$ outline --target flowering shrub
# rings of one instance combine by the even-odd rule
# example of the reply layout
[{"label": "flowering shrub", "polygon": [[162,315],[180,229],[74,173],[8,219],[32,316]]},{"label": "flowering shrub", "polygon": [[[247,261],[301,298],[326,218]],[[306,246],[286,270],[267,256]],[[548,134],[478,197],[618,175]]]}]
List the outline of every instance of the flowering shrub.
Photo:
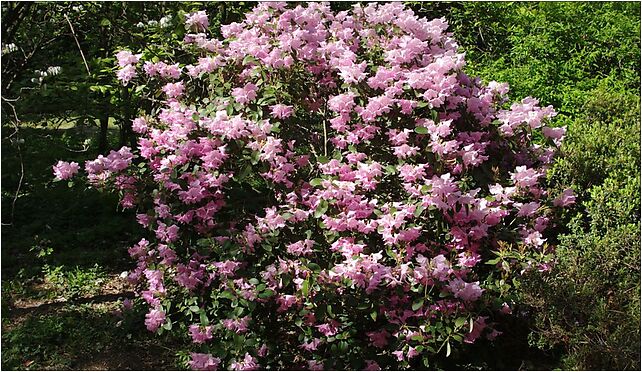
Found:
[{"label": "flowering shrub", "polygon": [[[136,208],[138,222],[151,233],[128,251],[138,264],[129,275],[149,309],[144,322],[151,332],[177,332],[193,341],[188,365],[194,369],[369,369],[429,366],[437,354],[449,355],[461,345],[500,335],[492,321],[496,313],[510,313],[511,279],[524,270],[546,270],[549,253],[545,233],[557,208],[574,202],[572,190],[552,196],[541,186],[566,129],[545,126],[556,113],[531,97],[508,106],[508,85],[492,82],[487,85],[463,73],[464,60],[443,19],[420,19],[400,3],[357,5],[349,12],[332,13],[327,4],[314,3],[290,9],[279,3],[260,4],[241,22],[222,26],[223,41],[208,38],[208,17],[203,11],[187,15],[184,51],[194,59],[192,64],[159,61],[124,50],[117,55],[122,84],[133,83],[156,102],[155,108],[135,120],[132,127],[139,135],[137,151],[126,147],[84,164],[91,186],[120,191],[122,208]],[[75,168],[60,162],[54,168],[59,179],[71,178]]]}]

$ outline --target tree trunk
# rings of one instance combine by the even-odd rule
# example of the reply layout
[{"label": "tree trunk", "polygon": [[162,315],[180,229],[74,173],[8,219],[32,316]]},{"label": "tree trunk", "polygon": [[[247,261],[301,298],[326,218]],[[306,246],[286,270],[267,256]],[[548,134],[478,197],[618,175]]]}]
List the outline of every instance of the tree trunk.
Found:
[{"label": "tree trunk", "polygon": [[131,105],[129,91],[127,87],[122,87],[121,101],[123,108],[122,122],[120,128],[120,147],[125,146],[129,141],[130,145],[136,141],[133,136],[132,125],[132,120]]},{"label": "tree trunk", "polygon": [[100,117],[100,126],[99,139],[98,150],[100,154],[105,154],[108,148],[108,134],[109,112],[109,102],[108,97],[104,97],[105,101],[102,108],[103,108]]}]

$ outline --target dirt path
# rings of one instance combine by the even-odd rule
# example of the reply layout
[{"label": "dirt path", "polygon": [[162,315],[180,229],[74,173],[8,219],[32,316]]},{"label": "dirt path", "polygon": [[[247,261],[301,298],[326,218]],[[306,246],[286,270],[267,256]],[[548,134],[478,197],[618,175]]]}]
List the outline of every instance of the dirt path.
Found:
[{"label": "dirt path", "polygon": [[[133,287],[124,279],[115,274],[108,275],[97,290],[89,296],[70,298],[59,296],[52,298],[32,297],[21,295],[3,293],[3,300],[2,325],[2,369],[32,370],[175,370],[175,351],[145,329],[143,323],[143,314],[134,312],[123,313],[121,304],[124,299],[134,297]],[[47,293],[51,288],[45,283],[38,283],[28,289],[33,293]]]}]

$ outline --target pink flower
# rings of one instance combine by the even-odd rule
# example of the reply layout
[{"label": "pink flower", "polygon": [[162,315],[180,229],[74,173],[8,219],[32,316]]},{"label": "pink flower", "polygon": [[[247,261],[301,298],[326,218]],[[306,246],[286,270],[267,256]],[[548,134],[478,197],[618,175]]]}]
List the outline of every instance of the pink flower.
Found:
[{"label": "pink flower", "polygon": [[521,187],[527,188],[535,185],[538,183],[538,179],[543,175],[532,169],[528,168],[528,170],[526,166],[517,166],[514,173],[511,173],[511,177],[514,182],[516,186]]},{"label": "pink flower", "polygon": [[176,98],[182,95],[184,90],[184,86],[182,82],[178,82],[176,83],[169,83],[167,84],[162,88],[163,90],[169,98]]},{"label": "pink flower", "polygon": [[340,77],[342,78],[345,83],[357,83],[365,78],[368,75],[364,72],[367,66],[367,62],[363,62],[359,64],[349,63],[338,67]]},{"label": "pink flower", "polygon": [[354,102],[355,94],[351,92],[343,94],[331,97],[328,101],[328,105],[329,109],[337,113],[349,113],[354,106]]},{"label": "pink flower", "polygon": [[122,303],[123,309],[127,310],[131,310],[133,307],[133,302],[131,299],[127,298],[123,300],[123,305]]},{"label": "pink flower", "polygon": [[78,173],[80,167],[78,163],[74,162],[68,163],[70,162],[60,161],[55,165],[53,167],[53,172],[57,180],[66,180],[71,178]]},{"label": "pink flower", "polygon": [[298,302],[296,296],[290,295],[280,295],[277,297],[277,301],[280,305],[276,312],[283,312],[287,310],[292,306]]},{"label": "pink flower", "polygon": [[251,83],[247,83],[244,87],[240,88],[234,88],[232,91],[232,95],[237,103],[245,104],[252,101],[256,98],[257,86]]},{"label": "pink flower", "polygon": [[433,268],[432,275],[439,280],[443,281],[447,280],[451,272],[451,266],[449,261],[442,255],[438,255],[432,259],[431,264]]},{"label": "pink flower", "polygon": [[564,190],[560,196],[554,200],[554,205],[558,207],[564,207],[575,203],[576,197],[573,190],[569,188],[568,188]]},{"label": "pink flower", "polygon": [[309,370],[314,371],[322,371],[324,370],[324,366],[323,363],[320,362],[315,360],[309,360],[308,362],[307,360],[308,368]]},{"label": "pink flower", "polygon": [[229,330],[239,334],[244,333],[248,331],[248,325],[250,320],[250,316],[248,316],[238,319],[226,319],[222,321],[223,326]]},{"label": "pink flower", "polygon": [[248,353],[246,353],[243,361],[241,362],[236,362],[232,363],[231,368],[234,370],[248,371],[249,370],[256,370],[260,368],[255,358],[254,358]]},{"label": "pink flower", "polygon": [[381,368],[376,361],[370,360],[366,360],[366,366],[364,370],[369,371],[377,371],[381,370]]},{"label": "pink flower", "polygon": [[304,239],[306,240],[299,241],[291,244],[287,246],[288,253],[298,256],[304,256],[308,255],[312,253],[312,248],[314,244],[314,240]]},{"label": "pink flower", "polygon": [[395,355],[398,361],[402,361],[406,358],[404,358],[404,354],[403,350],[398,350],[391,353],[394,355]]},{"label": "pink flower", "polygon": [[553,142],[558,146],[560,146],[565,135],[566,131],[566,126],[562,127],[554,128],[547,127],[543,127],[542,130],[542,134],[546,137],[553,139]]},{"label": "pink flower", "polygon": [[195,353],[190,353],[191,358],[189,362],[190,368],[193,370],[204,371],[208,370],[213,371],[217,370],[221,360],[212,356],[211,354]]},{"label": "pink flower", "polygon": [[335,320],[331,320],[327,323],[322,324],[316,326],[319,331],[327,337],[337,334],[338,330],[338,326],[340,326],[339,322]]},{"label": "pink flower", "polygon": [[391,336],[390,335],[385,329],[380,331],[367,332],[366,334],[370,339],[372,345],[378,348],[384,348],[388,343],[388,342],[387,338]]},{"label": "pink flower", "polygon": [[265,357],[267,354],[269,350],[267,345],[265,344],[264,344],[258,349],[257,354],[260,357]]},{"label": "pink flower", "polygon": [[146,314],[145,319],[146,317],[145,324],[149,331],[154,332],[165,322],[165,313],[161,310],[157,309],[153,309],[148,313]]},{"label": "pink flower", "polygon": [[201,327],[200,325],[194,324],[189,327],[190,336],[191,336],[194,343],[200,344],[205,342],[213,338],[212,331],[212,326]]},{"label": "pink flower", "polygon": [[449,282],[449,284],[447,287],[456,297],[461,299],[465,301],[471,302],[477,300],[481,295],[483,291],[479,285],[479,282],[470,283],[464,282],[462,279],[456,278]]},{"label": "pink flower", "polygon": [[127,85],[133,78],[137,76],[137,74],[136,69],[134,65],[127,65],[121,69],[117,72],[117,79],[121,81],[123,85]]},{"label": "pink flower", "polygon": [[132,130],[137,133],[141,133],[141,134],[146,132],[148,127],[145,118],[140,117],[142,118],[137,118],[133,120],[132,125]]},{"label": "pink flower", "polygon": [[545,243],[546,239],[542,239],[542,234],[538,231],[529,232],[528,231],[524,239],[524,244],[538,247],[543,245]]},{"label": "pink flower", "polygon": [[271,110],[271,113],[273,117],[281,119],[284,119],[291,116],[293,112],[293,106],[290,106],[281,104],[277,104],[277,105],[270,106]]},{"label": "pink flower", "polygon": [[510,306],[505,302],[504,302],[500,311],[504,314],[512,314],[512,310]]},{"label": "pink flower", "polygon": [[200,32],[205,31],[209,25],[208,17],[205,11],[199,11],[192,13],[188,14],[185,23],[187,28],[193,31]]},{"label": "pink flower", "polygon": [[476,339],[480,337],[482,332],[487,326],[486,321],[487,317],[478,317],[475,321],[473,325],[473,331],[466,335],[466,336],[464,340],[465,343],[473,343]]},{"label": "pink flower", "polygon": [[403,159],[416,155],[419,151],[420,150],[418,147],[414,146],[410,146],[406,144],[404,144],[400,146],[393,147],[394,151],[394,153],[398,158]]},{"label": "pink flower", "polygon": [[139,60],[142,55],[143,54],[139,54],[135,55],[129,51],[125,50],[121,51],[116,54],[117,61],[118,59],[118,64],[120,67],[124,67],[138,63]]},{"label": "pink flower", "polygon": [[529,202],[531,203],[524,204],[520,207],[517,216],[522,217],[533,216],[540,206],[540,203],[536,202]]},{"label": "pink flower", "polygon": [[300,345],[300,349],[301,348],[307,351],[313,351],[317,350],[318,345],[322,342],[321,341],[319,338],[314,338],[313,340],[307,343],[304,343]]},{"label": "pink flower", "polygon": [[163,223],[159,221],[156,231],[156,237],[165,242],[171,243],[177,240],[178,238],[179,227],[176,225],[172,225],[168,227]]}]

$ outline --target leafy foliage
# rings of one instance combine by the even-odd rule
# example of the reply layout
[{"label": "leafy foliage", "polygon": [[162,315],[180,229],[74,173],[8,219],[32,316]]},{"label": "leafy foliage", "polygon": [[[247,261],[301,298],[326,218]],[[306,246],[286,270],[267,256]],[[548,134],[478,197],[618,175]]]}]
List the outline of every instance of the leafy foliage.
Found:
[{"label": "leafy foliage", "polygon": [[[216,368],[221,362],[234,369],[258,369],[259,362],[271,368],[375,368],[382,365],[404,368],[432,365],[434,356],[444,356],[480,338],[494,339],[499,333],[488,320],[501,311],[509,312],[515,274],[536,269],[545,270],[549,256],[543,235],[556,208],[574,203],[571,189],[551,196],[538,187],[566,131],[546,126],[555,111],[530,97],[508,107],[507,85],[493,82],[486,86],[462,73],[463,60],[442,19],[421,21],[399,4],[356,6],[351,11],[334,14],[326,5],[313,4],[289,10],[264,3],[246,15],[244,22],[221,26],[223,41],[207,38],[208,18],[203,10],[185,15],[185,47],[166,46],[168,55],[192,57],[193,65],[160,60],[146,50],[118,52],[118,80],[154,103],[150,112],[134,120],[132,129],[140,134],[137,154],[126,147],[84,164],[91,186],[119,190],[123,208],[138,208],[137,220],[152,233],[129,250],[138,263],[129,278],[141,286],[142,299],[150,305],[145,324],[151,331],[190,335],[194,344],[189,363],[193,369]],[[53,169],[58,180],[70,179],[78,170],[78,163],[59,162]],[[238,190],[254,189],[261,197],[250,201],[236,198]],[[393,29],[385,30],[386,19],[395,21]],[[547,146],[532,146],[534,136]],[[294,36],[283,39],[283,30]]]},{"label": "leafy foliage", "polygon": [[[571,186],[577,193],[577,207],[560,212],[558,226],[546,237],[556,246],[556,263],[549,274],[533,273],[526,282],[511,280],[519,266],[505,271],[488,270],[478,277],[487,292],[499,291],[507,301],[528,302],[533,309],[517,307],[512,317],[494,314],[495,327],[505,332],[499,339],[451,348],[450,358],[436,358],[432,365],[447,368],[519,368],[502,364],[525,355],[526,345],[519,343],[534,321],[533,344],[549,349],[553,359],[562,355],[565,369],[639,369],[639,266],[640,162],[639,158],[640,4],[631,2],[587,3],[432,3],[409,3],[419,16],[446,18],[468,60],[463,70],[487,80],[509,81],[514,99],[535,95],[561,112],[552,123],[569,129],[561,153],[546,181],[552,196]],[[150,61],[170,60],[184,65],[192,63],[193,51],[182,49],[185,17],[201,8],[208,11],[211,35],[218,37],[221,24],[242,21],[252,4],[230,3],[26,3],[2,2],[2,97],[20,99],[3,103],[2,216],[5,224],[13,212],[12,200],[20,175],[20,163],[25,163],[25,179],[16,202],[14,225],[3,227],[3,312],[5,307],[5,289],[26,294],[28,283],[44,271],[36,263],[24,268],[13,282],[5,279],[14,276],[22,262],[37,262],[37,251],[28,252],[33,243],[53,248],[48,274],[61,282],[55,293],[71,293],[64,288],[68,281],[79,284],[73,292],[82,295],[96,288],[83,287],[95,261],[114,270],[122,269],[123,246],[139,233],[130,223],[133,212],[118,213],[112,206],[116,199],[76,185],[65,191],[66,182],[51,183],[48,179],[53,158],[83,162],[133,140],[131,122],[139,107],[149,114],[154,104],[148,98],[164,99],[160,85],[137,89],[123,86],[116,80],[114,50],[142,51]],[[259,163],[255,157],[240,168],[238,180],[227,192],[229,205],[251,215],[276,202],[273,185],[255,172]],[[321,127],[307,128],[320,117],[308,109],[294,113],[303,125],[280,123],[272,135],[316,144],[323,132]],[[44,351],[40,345],[54,339],[27,341],[30,327],[39,335],[40,323],[28,322],[8,354],[3,353],[3,367],[22,359],[20,355],[47,355],[56,360],[58,354]],[[277,97],[290,99],[308,94],[309,76],[298,76],[307,83],[284,87],[265,83],[261,88]],[[483,259],[498,264],[527,260],[517,248],[508,246]],[[39,129],[21,127],[17,135],[4,124],[15,120],[9,102],[16,106],[18,118],[48,125]],[[335,213],[332,199],[313,211],[318,218]],[[330,162],[336,154],[315,145],[320,164]],[[192,297],[176,305],[187,316],[198,318],[202,315],[190,312]],[[315,173],[308,178],[312,187],[320,188],[325,177]],[[334,11],[350,11],[352,3],[331,3]],[[173,332],[191,342],[180,323],[173,323]],[[77,279],[62,272],[61,266],[76,267]],[[206,251],[214,242],[198,239],[195,245]],[[76,45],[65,14],[75,29],[81,48]],[[360,318],[374,317],[369,308],[359,310]],[[232,86],[222,86],[216,94],[227,95]],[[394,168],[385,168],[387,180],[394,178]],[[77,123],[74,129],[53,130],[73,122]],[[190,354],[181,350],[182,362],[190,362]],[[381,52],[373,49],[368,57],[374,61]],[[534,369],[550,369],[542,366],[539,353]],[[91,73],[87,73],[80,51],[84,53]],[[425,136],[423,127],[416,127],[414,133]],[[391,196],[398,191],[398,186],[385,191]],[[67,359],[57,366],[73,367]],[[298,156],[309,151],[309,147],[297,151]],[[32,368],[49,365],[38,361]],[[54,342],[70,342],[65,336]],[[3,327],[3,350],[7,339]],[[108,335],[118,339],[118,331]]]}]

